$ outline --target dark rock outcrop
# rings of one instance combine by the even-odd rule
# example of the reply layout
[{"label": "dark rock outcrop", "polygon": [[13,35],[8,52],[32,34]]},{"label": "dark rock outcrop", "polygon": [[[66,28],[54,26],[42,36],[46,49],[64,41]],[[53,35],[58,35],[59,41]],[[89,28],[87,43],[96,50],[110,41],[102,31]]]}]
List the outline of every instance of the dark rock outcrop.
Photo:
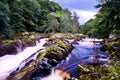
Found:
[{"label": "dark rock outcrop", "polygon": [[55,46],[50,46],[47,48],[46,49],[46,50],[39,54],[38,55],[35,62],[34,60],[33,60],[26,64],[21,70],[17,71],[15,71],[8,76],[7,80],[35,80],[37,78],[46,76],[50,74],[52,69],[52,67],[57,66],[57,65],[61,60],[65,59],[72,50],[73,49],[72,45],[67,42],[63,40],[60,40],[53,45]]},{"label": "dark rock outcrop", "polygon": [[2,43],[1,41],[0,46],[1,44],[0,49],[0,57],[6,55],[6,54],[13,55],[14,55],[22,51],[23,51],[23,49],[27,48],[25,47],[35,46],[36,45],[34,40],[22,40],[18,39],[20,40],[16,40],[11,43],[7,44],[8,43]]},{"label": "dark rock outcrop", "polygon": [[35,65],[35,61],[33,60],[31,61],[30,62],[25,65],[27,66],[25,66],[19,71],[15,71],[10,74],[7,78],[6,80],[27,80],[29,74],[36,68]]}]

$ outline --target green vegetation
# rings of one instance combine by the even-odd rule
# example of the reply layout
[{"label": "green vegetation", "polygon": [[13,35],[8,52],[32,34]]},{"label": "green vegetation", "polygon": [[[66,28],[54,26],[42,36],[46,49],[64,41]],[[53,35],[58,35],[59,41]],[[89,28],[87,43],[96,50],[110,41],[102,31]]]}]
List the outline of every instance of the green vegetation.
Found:
[{"label": "green vegetation", "polygon": [[79,64],[77,67],[77,76],[79,80],[119,80],[120,76],[119,73],[120,75],[120,69],[119,71],[120,67],[120,63],[115,61],[112,61],[114,62],[104,64],[96,65],[85,65]]},{"label": "green vegetation", "polygon": [[[26,32],[24,31],[31,32],[31,31],[36,32],[47,33],[52,32],[78,32],[78,29],[75,29],[76,28],[80,27],[79,26],[77,22],[76,24],[75,21],[78,21],[77,15],[74,15],[73,18],[73,20],[70,11],[67,9],[62,9],[61,6],[54,2],[47,0],[1,0],[0,3],[0,36],[6,36],[4,37],[9,38],[9,36],[17,33]],[[73,26],[76,26],[74,27],[75,30],[73,31]]]},{"label": "green vegetation", "polygon": [[106,38],[111,34],[115,34],[120,35],[120,22],[119,24],[120,20],[120,8],[118,7],[120,7],[119,3],[120,5],[120,0],[96,0],[100,3],[97,5],[96,4],[96,8],[100,8],[100,9],[97,15],[96,14],[96,18],[94,19],[89,20],[86,24],[85,22],[85,26],[84,24],[82,28],[83,33],[88,35],[91,36],[101,38]]},{"label": "green vegetation", "polygon": [[[52,41],[52,45],[51,43],[50,41],[48,44],[51,44],[50,46],[47,46],[47,47],[43,53],[38,55],[36,61],[36,63],[37,65],[42,58],[47,58],[51,60],[52,59],[56,59],[58,61],[64,60],[68,54],[69,54],[72,49],[72,45],[65,41],[59,40],[61,39],[59,39],[54,40],[56,39],[52,40]],[[55,44],[54,42],[57,40],[57,41]]]},{"label": "green vegetation", "polygon": [[15,41],[11,40],[3,40],[2,43],[9,44]]}]

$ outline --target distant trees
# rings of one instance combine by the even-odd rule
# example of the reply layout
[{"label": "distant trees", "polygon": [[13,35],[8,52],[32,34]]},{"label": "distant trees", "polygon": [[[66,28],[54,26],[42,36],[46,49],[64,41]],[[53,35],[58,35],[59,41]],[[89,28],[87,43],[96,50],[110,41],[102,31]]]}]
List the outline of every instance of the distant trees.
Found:
[{"label": "distant trees", "polygon": [[79,17],[78,17],[76,12],[74,12],[73,15],[73,21],[72,32],[74,33],[79,32],[80,28],[78,27],[80,27],[79,20],[78,22]]},{"label": "distant trees", "polygon": [[68,9],[64,9],[66,10],[63,10],[59,12],[57,12],[58,16],[59,16],[60,28],[60,32],[72,32],[72,21],[71,16],[72,18],[70,11]]},{"label": "distant trees", "polygon": [[[75,30],[75,25],[79,26],[76,24],[75,19],[77,22],[77,16],[75,16],[72,18],[70,11],[67,9],[62,9],[61,6],[54,2],[47,0],[1,0],[0,3],[0,35],[7,35],[21,32],[28,31],[48,32],[72,32],[73,28],[73,26]],[[75,32],[77,32],[77,31],[73,31]]]},{"label": "distant trees", "polygon": [[48,17],[48,23],[47,28],[46,28],[44,33],[49,32],[56,32],[54,31],[58,32],[59,31],[59,27],[60,25],[58,19],[57,20],[58,17],[56,13],[49,13],[47,17]]}]

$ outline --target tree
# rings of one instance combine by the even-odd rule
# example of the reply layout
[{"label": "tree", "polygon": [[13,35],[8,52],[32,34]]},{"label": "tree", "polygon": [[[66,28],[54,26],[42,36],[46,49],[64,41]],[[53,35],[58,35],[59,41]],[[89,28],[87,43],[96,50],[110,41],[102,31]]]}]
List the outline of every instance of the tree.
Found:
[{"label": "tree", "polygon": [[95,7],[100,8],[100,10],[98,14],[97,13],[97,18],[101,19],[99,20],[101,21],[97,22],[98,26],[103,26],[103,28],[107,30],[104,31],[107,32],[106,35],[107,33],[106,37],[110,35],[109,34],[113,33],[115,31],[116,33],[116,29],[118,34],[119,31],[117,30],[120,30],[120,26],[119,28],[120,24],[119,21],[120,23],[120,8],[118,7],[120,7],[119,3],[120,5],[120,0],[99,0],[100,4],[99,4]]},{"label": "tree", "polygon": [[1,1],[0,4],[0,30],[1,36],[2,34],[7,35],[11,32],[12,32],[12,26],[10,26],[10,18],[9,14],[10,14],[9,6],[7,2],[8,1]]},{"label": "tree", "polygon": [[72,32],[72,21],[71,17],[72,19],[71,12],[67,9],[63,9],[65,10],[57,11],[58,19],[58,20],[60,24],[60,32],[64,32],[64,33],[68,32]]},{"label": "tree", "polygon": [[48,15],[48,25],[46,26],[48,26],[44,33],[49,32],[57,32],[59,29],[59,23],[57,19],[57,14],[55,13],[51,13],[49,14]]},{"label": "tree", "polygon": [[79,31],[79,28],[77,27],[81,27],[79,25],[79,20],[78,22],[79,17],[78,17],[76,12],[74,12],[73,15],[73,23],[72,32],[75,33]]}]

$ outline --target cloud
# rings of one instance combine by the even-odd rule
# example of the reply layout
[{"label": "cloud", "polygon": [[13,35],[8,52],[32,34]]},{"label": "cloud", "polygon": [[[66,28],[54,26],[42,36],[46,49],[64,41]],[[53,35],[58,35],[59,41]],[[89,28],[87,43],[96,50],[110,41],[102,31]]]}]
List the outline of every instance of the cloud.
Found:
[{"label": "cloud", "polygon": [[95,0],[50,0],[56,2],[60,5],[63,7],[61,8],[68,8],[72,13],[75,12],[76,12],[79,17],[80,17],[79,20],[80,24],[84,24],[84,23],[92,18],[96,18],[95,17],[94,15],[98,13],[97,12],[100,10],[95,8],[94,6],[98,4],[99,3]]},{"label": "cloud", "polygon": [[86,10],[95,9],[95,7],[93,7],[99,3],[95,0],[50,0],[58,3],[64,8],[67,8],[72,7],[78,9],[82,9]]},{"label": "cloud", "polygon": [[91,11],[83,10],[75,9],[71,9],[69,10],[73,13],[74,12],[76,12],[79,17],[80,17],[79,20],[80,24],[84,24],[86,22],[91,19],[94,19],[96,14],[98,13],[95,11]]}]

